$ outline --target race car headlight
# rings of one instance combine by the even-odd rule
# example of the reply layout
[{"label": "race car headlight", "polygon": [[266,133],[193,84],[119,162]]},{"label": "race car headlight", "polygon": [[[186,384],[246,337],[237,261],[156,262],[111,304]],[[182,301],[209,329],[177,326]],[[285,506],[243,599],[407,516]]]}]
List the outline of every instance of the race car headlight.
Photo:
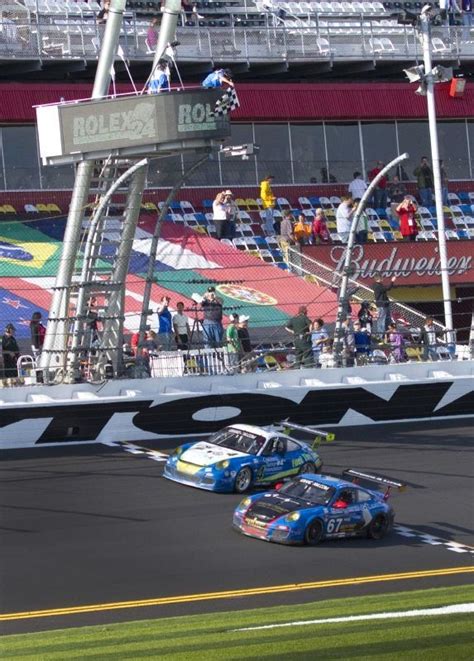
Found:
[{"label": "race car headlight", "polygon": [[223,460],[218,462],[217,462],[215,466],[217,470],[223,470],[229,467],[229,461],[227,460]]},{"label": "race car headlight", "polygon": [[250,498],[246,497],[248,498],[244,498],[240,503],[238,507],[238,509],[246,509],[251,503],[252,502]]},{"label": "race car headlight", "polygon": [[287,521],[297,521],[300,517],[300,513],[298,512],[293,512],[291,513],[285,517]]}]

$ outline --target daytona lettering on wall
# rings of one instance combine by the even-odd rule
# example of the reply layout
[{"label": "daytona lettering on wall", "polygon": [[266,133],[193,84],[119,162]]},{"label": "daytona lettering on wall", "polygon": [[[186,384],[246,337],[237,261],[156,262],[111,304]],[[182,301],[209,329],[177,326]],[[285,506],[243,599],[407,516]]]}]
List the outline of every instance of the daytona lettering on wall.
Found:
[{"label": "daytona lettering on wall", "polygon": [[[395,276],[401,280],[398,284],[417,285],[440,285],[440,262],[437,244],[433,242],[419,242],[421,243],[399,244],[390,243],[378,244],[356,245],[353,250],[351,264],[354,270],[354,279],[371,281],[377,272],[387,278]],[[448,247],[448,266],[451,284],[471,284],[473,279],[474,244],[468,240],[463,242],[450,243]],[[327,265],[332,270],[342,271],[345,246],[306,246],[304,252],[308,256]]]}]

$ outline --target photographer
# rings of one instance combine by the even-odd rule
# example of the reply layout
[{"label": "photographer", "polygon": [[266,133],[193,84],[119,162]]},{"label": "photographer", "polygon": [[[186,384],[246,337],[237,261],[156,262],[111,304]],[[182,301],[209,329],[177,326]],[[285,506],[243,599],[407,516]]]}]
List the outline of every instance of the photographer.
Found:
[{"label": "photographer", "polygon": [[236,232],[236,224],[239,219],[239,209],[233,197],[233,194],[231,190],[227,190],[223,192],[224,198],[224,203],[226,210],[226,221],[224,226],[224,230],[222,234],[223,237],[231,240],[235,238]]},{"label": "photographer", "polygon": [[216,348],[221,346],[223,341],[224,331],[222,323],[223,312],[222,307],[222,300],[216,296],[215,287],[210,286],[204,295],[201,303],[201,307],[204,313],[203,326],[204,343],[206,348]]},{"label": "photographer", "polygon": [[400,219],[400,231],[405,241],[415,241],[418,234],[418,229],[415,215],[417,210],[417,207],[411,196],[407,195],[401,203],[397,206],[396,211]]}]

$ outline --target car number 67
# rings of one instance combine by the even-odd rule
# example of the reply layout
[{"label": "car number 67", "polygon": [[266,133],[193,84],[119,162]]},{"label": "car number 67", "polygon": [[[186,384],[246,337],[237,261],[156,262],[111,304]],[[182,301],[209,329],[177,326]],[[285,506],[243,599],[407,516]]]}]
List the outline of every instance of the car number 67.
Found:
[{"label": "car number 67", "polygon": [[327,533],[331,534],[332,533],[338,533],[342,523],[343,518],[339,518],[335,519],[333,518],[328,520],[327,527]]}]

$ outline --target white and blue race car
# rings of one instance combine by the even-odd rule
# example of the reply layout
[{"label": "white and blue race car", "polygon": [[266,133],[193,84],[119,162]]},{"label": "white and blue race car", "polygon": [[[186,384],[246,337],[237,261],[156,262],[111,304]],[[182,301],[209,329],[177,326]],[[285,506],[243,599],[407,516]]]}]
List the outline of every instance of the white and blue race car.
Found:
[{"label": "white and blue race car", "polygon": [[[322,462],[315,446],[324,438],[329,441],[335,439],[332,434],[284,422],[274,426],[262,427],[240,424],[229,426],[213,434],[209,439],[185,444],[177,448],[167,461],[164,470],[164,477],[183,484],[218,492],[231,492],[244,493],[252,486],[265,486],[302,473],[315,473],[321,469]],[[313,444],[289,436],[289,430],[298,430],[310,434],[315,438]]]}]

